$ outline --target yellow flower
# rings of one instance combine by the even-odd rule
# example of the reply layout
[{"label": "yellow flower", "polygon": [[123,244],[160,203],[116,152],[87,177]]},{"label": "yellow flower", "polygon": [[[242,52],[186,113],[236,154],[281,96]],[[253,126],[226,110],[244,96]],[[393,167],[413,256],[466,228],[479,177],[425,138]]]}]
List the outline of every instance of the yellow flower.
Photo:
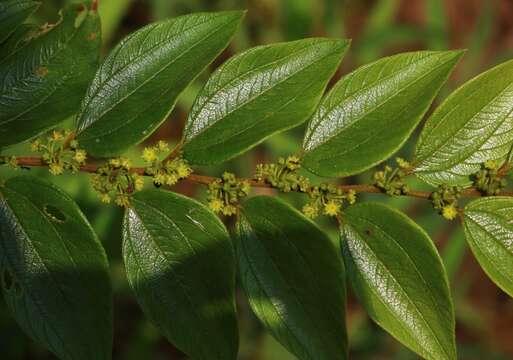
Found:
[{"label": "yellow flower", "polygon": [[177,175],[173,173],[168,175],[167,175],[165,183],[170,186],[175,185],[178,181],[179,179]]},{"label": "yellow flower", "polygon": [[57,131],[53,131],[52,134],[51,138],[56,141],[59,140],[61,140],[63,137],[62,133],[61,133]]},{"label": "yellow flower", "polygon": [[50,173],[54,175],[58,175],[62,174],[64,169],[63,168],[62,164],[58,163],[52,163],[50,164],[49,165],[49,169]]},{"label": "yellow flower", "polygon": [[396,162],[400,168],[405,169],[411,168],[410,167],[410,163],[407,161],[399,157],[397,157],[396,160]]},{"label": "yellow flower", "polygon": [[117,205],[121,206],[126,207],[129,205],[129,201],[127,196],[125,195],[121,195],[121,194],[117,196],[115,201]]},{"label": "yellow flower", "polygon": [[489,170],[495,170],[497,167],[498,166],[496,161],[493,160],[489,160],[484,163],[485,168]]},{"label": "yellow flower", "polygon": [[121,163],[119,159],[110,159],[109,162],[109,164],[115,167],[120,167],[121,165]]},{"label": "yellow flower", "polygon": [[166,182],[166,175],[161,172],[158,172],[154,177],[153,179],[156,184],[160,185]]},{"label": "yellow flower", "polygon": [[101,202],[107,204],[109,204],[111,201],[111,197],[107,194],[101,194],[100,197]]},{"label": "yellow flower", "polygon": [[157,142],[157,147],[159,151],[165,152],[169,151],[169,146],[167,142],[161,140]]},{"label": "yellow flower", "polygon": [[311,204],[307,204],[303,206],[302,210],[303,212],[307,217],[312,219],[318,216],[318,208],[315,206]]},{"label": "yellow flower", "polygon": [[40,145],[40,141],[39,140],[36,140],[32,141],[30,145],[31,145],[31,151],[35,152],[39,150]]},{"label": "yellow flower", "polygon": [[352,205],[356,202],[356,192],[353,190],[349,190],[346,195],[346,198],[349,204]]},{"label": "yellow flower", "polygon": [[443,207],[442,212],[443,217],[448,220],[452,220],[456,218],[458,214],[458,212],[456,208],[452,203],[451,205],[447,205]]},{"label": "yellow flower", "polygon": [[147,162],[152,162],[156,160],[157,158],[157,156],[154,148],[152,147],[147,147],[143,149],[142,159]]},{"label": "yellow flower", "polygon": [[249,182],[248,181],[245,181],[241,182],[241,190],[244,194],[248,195],[251,189],[251,186]]},{"label": "yellow flower", "polygon": [[134,181],[134,186],[137,191],[141,191],[144,186],[144,179],[141,177],[136,177]]},{"label": "yellow flower", "polygon": [[325,204],[324,209],[324,214],[330,216],[335,216],[339,213],[340,209],[340,204],[333,201],[329,201],[329,202]]},{"label": "yellow flower", "polygon": [[76,150],[74,157],[74,160],[80,163],[83,163],[86,159],[86,154],[85,150]]},{"label": "yellow flower", "polygon": [[214,199],[210,201],[208,205],[211,210],[216,213],[220,212],[223,208],[224,204],[223,203],[220,199]]},{"label": "yellow flower", "polygon": [[182,179],[187,177],[191,174],[192,170],[191,169],[188,165],[183,162],[181,162],[177,165],[176,170],[177,174],[179,178],[183,178]]},{"label": "yellow flower", "polygon": [[225,205],[223,209],[222,210],[223,215],[227,216],[231,216],[235,214],[236,214],[237,208],[235,206],[231,205]]},{"label": "yellow flower", "polygon": [[131,161],[129,159],[125,158],[120,158],[120,163],[122,167],[128,170],[129,168],[130,170],[131,165]]}]

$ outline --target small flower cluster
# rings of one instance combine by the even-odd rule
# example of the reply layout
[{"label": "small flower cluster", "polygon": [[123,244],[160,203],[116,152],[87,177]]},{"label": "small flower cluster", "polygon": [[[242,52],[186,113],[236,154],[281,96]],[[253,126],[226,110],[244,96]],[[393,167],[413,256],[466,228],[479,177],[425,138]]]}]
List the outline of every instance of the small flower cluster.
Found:
[{"label": "small flower cluster", "polygon": [[295,156],[290,156],[286,158],[279,158],[278,163],[264,164],[259,164],[256,168],[255,179],[258,181],[262,181],[281,191],[286,192],[294,191],[307,192],[310,188],[310,183],[308,179],[303,176],[297,174],[296,172],[301,166],[299,157]]},{"label": "small flower cluster", "polygon": [[9,165],[12,169],[17,170],[19,167],[18,161],[16,157],[17,156],[1,156],[0,159],[0,165]]},{"label": "small flower cluster", "polygon": [[145,173],[152,176],[154,185],[158,187],[165,184],[171,186],[176,184],[180,180],[187,178],[192,172],[192,170],[188,164],[187,161],[181,158],[177,158],[165,161],[163,159],[169,151],[169,145],[164,141],[159,141],[155,146],[147,147],[143,150],[142,159],[147,163],[147,167],[145,169]]},{"label": "small flower cluster", "polygon": [[394,169],[387,165],[385,165],[383,171],[378,171],[373,174],[373,184],[387,194],[392,196],[395,195],[406,195],[410,191],[409,186],[405,183],[404,178],[406,175],[406,170],[410,168],[410,164],[402,158],[396,158],[396,160],[398,167]]},{"label": "small flower cluster", "polygon": [[319,186],[313,186],[309,189],[308,194],[310,198],[309,202],[303,206],[302,210],[305,215],[310,218],[316,218],[322,209],[323,215],[336,216],[340,213],[342,206],[345,200],[350,205],[354,204],[356,200],[356,194],[354,190],[350,190],[345,192],[340,188],[332,184],[322,184]]},{"label": "small flower cluster", "polygon": [[58,131],[54,131],[45,139],[37,139],[31,142],[31,150],[35,152],[39,152],[44,162],[48,165],[50,173],[54,175],[60,175],[66,170],[70,170],[74,173],[78,171],[80,167],[85,164],[87,156],[85,150],[79,148],[79,143],[76,139],[69,140],[72,132],[68,130],[64,130],[63,132]]},{"label": "small flower cluster", "polygon": [[249,181],[243,181],[236,178],[234,174],[226,172],[224,172],[221,179],[217,179],[208,185],[207,198],[210,209],[216,213],[221,213],[226,216],[231,216],[237,213],[237,206],[241,198],[249,195],[251,188]]},{"label": "small flower cluster", "polygon": [[143,177],[136,173],[130,172],[131,164],[129,159],[123,158],[115,158],[110,160],[105,164],[97,169],[97,173],[92,176],[92,184],[94,189],[99,193],[101,201],[105,203],[109,203],[114,199],[116,204],[120,206],[129,206],[129,195],[135,190],[141,190],[144,185]]},{"label": "small flower cluster", "polygon": [[490,161],[485,162],[482,166],[482,169],[475,174],[473,178],[475,188],[480,191],[484,195],[491,196],[498,195],[505,188],[507,184],[507,180],[501,177],[499,173],[499,164],[495,161]]},{"label": "small flower cluster", "polygon": [[458,200],[462,191],[461,187],[457,186],[450,186],[446,184],[443,184],[438,187],[437,191],[433,192],[430,197],[433,206],[444,218],[448,220],[452,220],[456,218],[458,214]]}]

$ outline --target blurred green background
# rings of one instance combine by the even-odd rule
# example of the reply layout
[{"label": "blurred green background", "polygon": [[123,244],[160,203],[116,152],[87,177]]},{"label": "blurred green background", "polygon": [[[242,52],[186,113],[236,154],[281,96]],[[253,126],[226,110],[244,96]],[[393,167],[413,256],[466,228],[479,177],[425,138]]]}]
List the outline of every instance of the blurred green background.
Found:
[{"label": "blurred green background", "polygon": [[[248,0],[100,0],[103,34],[103,56],[125,35],[151,22],[192,12],[237,9],[249,9],[245,21],[233,43],[200,78],[185,91],[171,116],[146,143],[162,139],[178,142],[187,113],[198,91],[215,67],[235,53],[256,45],[316,36],[353,38],[352,47],[333,81],[355,68],[383,56],[405,51],[425,49],[433,50],[467,48],[468,52],[439,96],[438,102],[458,86],[485,69],[513,57],[513,0]],[[489,281],[469,252],[458,224],[445,222],[431,209],[428,202],[408,199],[390,199],[380,194],[361,198],[388,202],[410,215],[431,235],[442,255],[449,274],[456,309],[458,350],[460,359],[513,359],[513,301]],[[75,198],[95,228],[110,257],[115,300],[115,324],[114,359],[184,359],[183,355],[166,342],[143,316],[128,286],[120,256],[122,208],[100,204],[90,186],[86,174],[75,176],[65,175],[51,179]],[[416,359],[414,355],[370,321],[349,290],[348,319],[351,359]],[[250,311],[241,292],[238,296],[241,336],[240,360],[283,360],[294,359],[261,328]],[[248,154],[225,165],[196,171],[217,175],[227,168],[241,176],[251,177],[255,163],[273,161],[280,155],[293,154],[299,150],[304,126],[287,133],[276,135]],[[54,358],[26,337],[9,315],[4,304],[0,302],[0,359],[50,359]],[[45,0],[43,5],[30,21],[40,24],[56,21],[59,8],[67,2],[63,0]],[[173,189],[191,196],[204,197],[204,190],[183,182]],[[415,136],[399,153],[408,160],[412,156]],[[27,145],[20,145],[7,150],[13,154],[30,154]],[[336,242],[335,228],[325,219],[321,223]],[[370,172],[358,176],[351,182],[370,182]],[[0,181],[17,173],[3,168],[0,173]],[[48,178],[47,170],[33,169],[29,173]],[[301,205],[302,197],[287,196],[297,206]],[[423,188],[421,184],[410,178],[412,187]],[[129,155],[135,159],[138,153],[135,149]]]}]

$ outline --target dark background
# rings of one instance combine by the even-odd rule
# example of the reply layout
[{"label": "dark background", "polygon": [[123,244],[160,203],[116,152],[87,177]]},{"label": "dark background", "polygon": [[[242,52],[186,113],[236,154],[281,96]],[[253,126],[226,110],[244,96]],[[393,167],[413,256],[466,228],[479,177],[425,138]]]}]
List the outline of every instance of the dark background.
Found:
[{"label": "dark background", "polygon": [[[233,54],[255,45],[315,36],[345,37],[353,39],[352,46],[334,80],[355,68],[383,56],[405,51],[425,49],[437,50],[467,48],[467,53],[439,97],[437,103],[465,81],[496,64],[513,57],[513,0],[383,0],[379,1],[335,0],[145,0],[100,0],[100,12],[103,22],[104,56],[119,39],[150,22],[193,12],[236,9],[249,9],[248,15],[233,43],[200,78],[185,91],[170,118],[146,143],[152,143],[162,138],[175,143],[179,138],[187,113],[197,93],[213,69]],[[458,224],[445,222],[423,200],[391,199],[378,194],[373,199],[388,202],[406,212],[428,231],[442,254],[450,279],[456,309],[458,351],[460,359],[513,359],[513,301],[493,284],[484,274],[470,253]],[[154,327],[143,316],[128,286],[120,256],[120,223],[123,209],[100,204],[90,186],[86,175],[66,175],[51,179],[75,198],[95,228],[110,257],[115,300],[115,326],[114,359],[180,359],[185,358],[160,336]],[[351,359],[416,359],[413,354],[371,322],[350,292],[348,315]],[[240,360],[283,360],[294,359],[261,328],[249,310],[243,295],[238,293],[241,339]],[[253,166],[259,162],[275,160],[277,156],[295,153],[299,148],[304,127],[273,137],[249,153],[225,165],[197,171],[217,175],[227,168],[242,176],[251,177]],[[0,301],[0,359],[54,359],[48,353],[27,338],[9,315],[4,303]],[[42,24],[56,20],[58,10],[66,1],[47,0],[31,21]],[[204,198],[204,189],[183,183],[172,189],[189,195]],[[400,152],[402,157],[411,158],[415,140],[411,140]],[[8,150],[14,154],[29,154],[28,146],[21,145]],[[322,224],[336,241],[336,233],[326,220],[320,220]],[[355,182],[370,182],[370,172],[351,180]],[[1,169],[0,180],[16,174],[12,171]],[[288,199],[300,207],[302,198],[288,195]],[[46,170],[34,170],[30,173],[47,177]],[[421,184],[412,179],[411,186],[421,188]],[[136,158],[139,154],[134,150],[126,155]],[[71,118],[68,123],[71,128],[73,123]]]}]

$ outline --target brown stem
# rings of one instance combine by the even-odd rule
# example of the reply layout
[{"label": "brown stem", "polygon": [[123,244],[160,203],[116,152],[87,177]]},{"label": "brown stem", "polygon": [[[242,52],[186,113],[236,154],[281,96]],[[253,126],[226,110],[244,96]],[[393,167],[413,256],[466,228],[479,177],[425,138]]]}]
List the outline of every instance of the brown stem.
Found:
[{"label": "brown stem", "polygon": [[[381,189],[373,185],[361,184],[346,184],[338,186],[344,190],[352,190],[358,193],[384,193]],[[45,167],[48,165],[39,157],[17,157],[18,166],[27,167]],[[196,174],[192,174],[184,181],[187,181],[198,184],[206,185],[218,179],[214,177]],[[411,191],[404,196],[408,196],[423,199],[429,199],[431,192],[427,191]],[[474,188],[465,189],[461,194],[462,197],[479,197],[484,195]],[[272,188],[269,184],[251,179],[242,179],[240,180],[248,181],[253,187]],[[95,173],[99,166],[96,164],[86,164],[80,168],[80,171],[91,173]],[[140,175],[145,175],[145,168],[137,167],[129,170]],[[502,191],[501,196],[509,196],[513,197],[513,191],[503,192]]]}]

